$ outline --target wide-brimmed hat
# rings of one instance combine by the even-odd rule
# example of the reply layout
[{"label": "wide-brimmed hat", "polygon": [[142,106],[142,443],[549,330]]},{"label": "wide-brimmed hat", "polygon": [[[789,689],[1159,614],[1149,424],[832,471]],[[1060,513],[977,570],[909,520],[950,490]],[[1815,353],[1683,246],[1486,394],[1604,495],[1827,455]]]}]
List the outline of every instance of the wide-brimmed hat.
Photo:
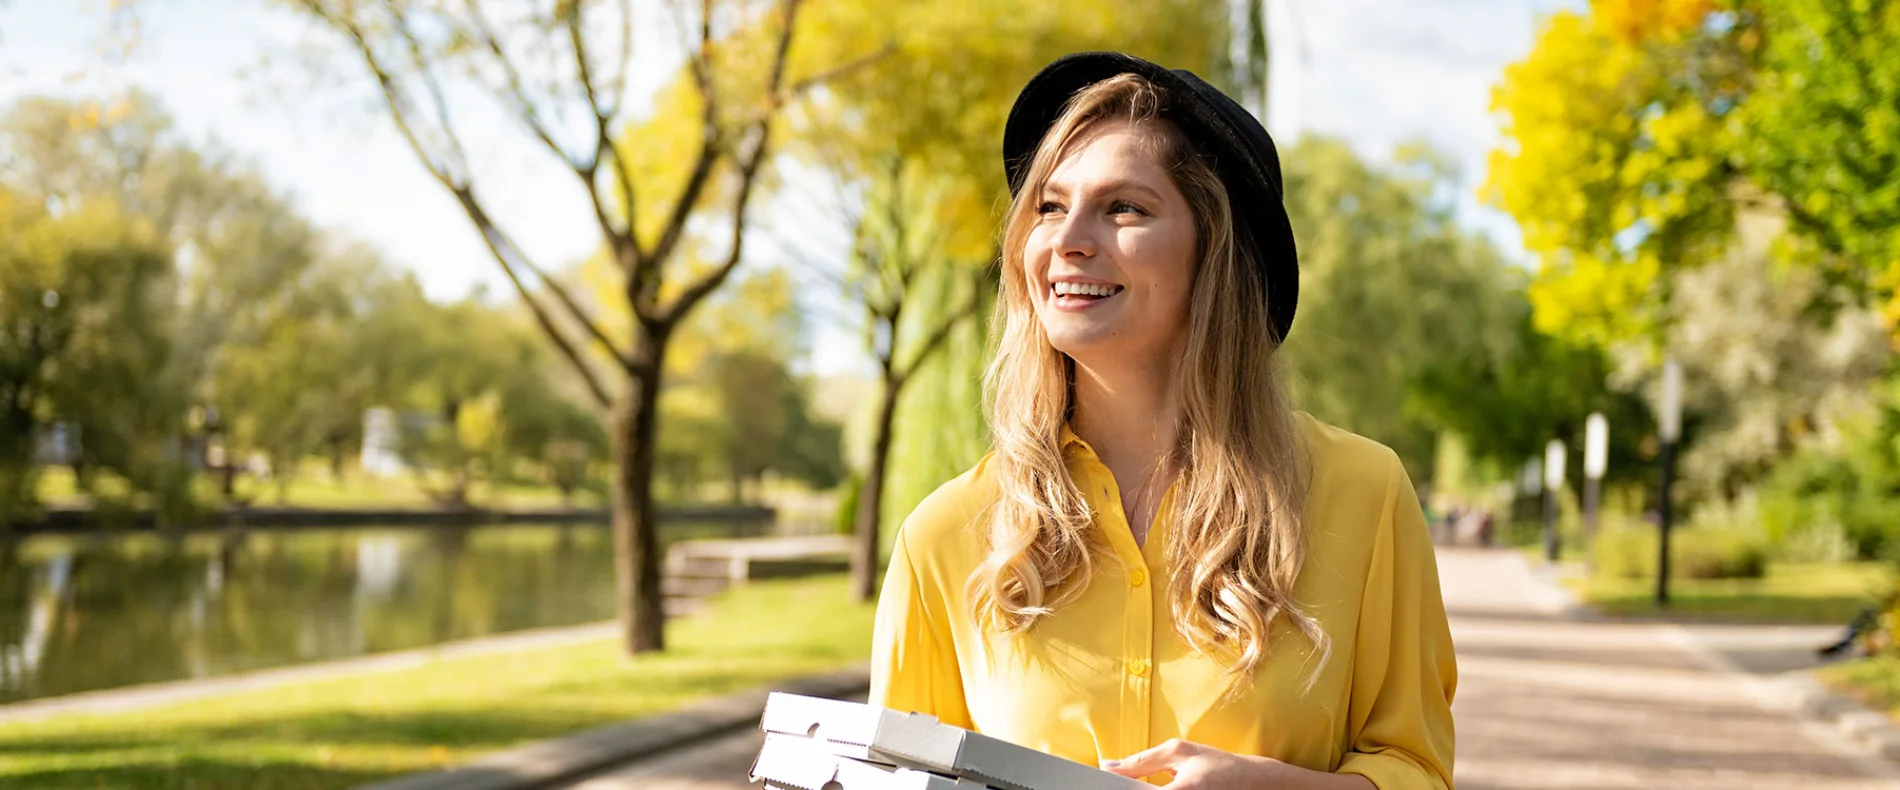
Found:
[{"label": "wide-brimmed hat", "polygon": [[1167,68],[1143,59],[1115,52],[1083,52],[1061,57],[1038,72],[1020,92],[1008,118],[1003,143],[1004,164],[1012,196],[1021,189],[1036,149],[1075,93],[1100,81],[1123,74],[1135,74],[1155,84],[1165,96],[1160,114],[1180,128],[1207,159],[1228,189],[1238,244],[1250,245],[1267,286],[1267,312],[1279,339],[1287,337],[1297,304],[1299,282],[1296,243],[1284,208],[1281,172],[1274,143],[1261,123],[1238,103],[1188,70]]}]

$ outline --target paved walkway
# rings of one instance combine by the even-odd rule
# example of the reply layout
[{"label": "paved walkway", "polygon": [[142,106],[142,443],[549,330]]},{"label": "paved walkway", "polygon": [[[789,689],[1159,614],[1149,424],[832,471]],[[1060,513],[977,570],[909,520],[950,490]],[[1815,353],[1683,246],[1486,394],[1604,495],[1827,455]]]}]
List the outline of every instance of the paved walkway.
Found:
[{"label": "paved walkway", "polygon": [[[1781,705],[1768,682],[1771,674],[1810,666],[1813,647],[1835,631],[1831,628],[1713,627],[1587,622],[1564,617],[1566,598],[1513,553],[1446,549],[1440,553],[1441,576],[1460,656],[1461,683],[1455,707],[1459,748],[1456,772],[1460,790],[1571,788],[1594,790],[1699,790],[1900,788],[1899,775],[1888,763],[1845,745]],[[587,790],[739,790],[760,740],[755,733],[740,733],[572,785]]]}]

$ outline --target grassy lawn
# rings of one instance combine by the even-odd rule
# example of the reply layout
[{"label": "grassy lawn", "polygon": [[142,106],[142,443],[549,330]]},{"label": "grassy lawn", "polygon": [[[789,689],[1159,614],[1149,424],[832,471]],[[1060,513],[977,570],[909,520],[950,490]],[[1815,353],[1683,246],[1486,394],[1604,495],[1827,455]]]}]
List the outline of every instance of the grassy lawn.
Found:
[{"label": "grassy lawn", "polygon": [[1824,667],[1818,671],[1819,678],[1824,684],[1859,700],[1873,708],[1887,712],[1889,716],[1900,716],[1900,656],[1886,654],[1880,656]]},{"label": "grassy lawn", "polygon": [[[332,476],[327,468],[314,466],[292,479],[282,497],[276,485],[261,485],[253,479],[240,478],[237,487],[238,498],[250,498],[254,506],[355,509],[364,508],[430,508],[436,505],[411,476],[381,478],[363,474],[351,474],[339,479]],[[513,508],[559,507],[565,504],[557,489],[550,486],[522,486],[476,483],[469,496],[479,506],[504,509]],[[77,489],[71,470],[65,467],[43,468],[37,484],[41,502],[53,506],[84,506],[89,499]],[[209,503],[223,501],[214,478],[206,474],[194,482],[200,500]],[[604,507],[604,499],[590,492],[577,491],[571,505],[578,507]],[[111,480],[102,480],[100,484],[113,493],[123,488]]]},{"label": "grassy lawn", "polygon": [[1607,615],[1635,617],[1666,617],[1691,620],[1792,623],[1846,623],[1862,608],[1886,593],[1894,582],[1890,565],[1878,561],[1835,564],[1770,564],[1765,579],[1672,580],[1670,608],[1661,611],[1654,605],[1655,580],[1599,577],[1570,579],[1566,581],[1584,602]]},{"label": "grassy lawn", "polygon": [[237,789],[342,788],[407,772],[439,768],[515,744],[674,709],[693,700],[729,693],[790,676],[830,670],[868,657],[873,608],[850,603],[844,577],[753,584],[727,595],[703,616],[671,624],[667,654],[630,660],[620,655],[616,640],[438,662],[427,667],[322,681],[118,715],[74,715],[0,726],[0,787]]}]

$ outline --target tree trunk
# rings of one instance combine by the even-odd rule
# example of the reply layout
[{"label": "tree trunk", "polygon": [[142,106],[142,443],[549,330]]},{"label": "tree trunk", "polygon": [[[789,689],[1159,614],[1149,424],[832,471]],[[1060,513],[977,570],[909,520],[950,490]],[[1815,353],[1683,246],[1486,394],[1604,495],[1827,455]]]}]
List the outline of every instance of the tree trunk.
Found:
[{"label": "tree trunk", "polygon": [[641,338],[651,364],[629,379],[629,391],[617,400],[612,418],[612,524],[614,539],[618,607],[626,648],[632,654],[664,650],[664,623],[657,530],[651,487],[656,461],[657,410],[664,340]]},{"label": "tree trunk", "polygon": [[345,455],[346,439],[342,436],[336,436],[329,439],[331,453],[330,462],[333,483],[340,486],[344,480],[345,470]]},{"label": "tree trunk", "polygon": [[882,400],[871,457],[860,492],[855,522],[856,542],[852,558],[852,591],[858,601],[870,601],[876,596],[877,568],[879,553],[881,505],[888,455],[892,441],[894,419],[901,383],[887,375],[884,383]]},{"label": "tree trunk", "polygon": [[221,477],[221,491],[224,498],[227,502],[235,502],[235,484],[237,469],[232,452],[227,451],[219,470]]}]

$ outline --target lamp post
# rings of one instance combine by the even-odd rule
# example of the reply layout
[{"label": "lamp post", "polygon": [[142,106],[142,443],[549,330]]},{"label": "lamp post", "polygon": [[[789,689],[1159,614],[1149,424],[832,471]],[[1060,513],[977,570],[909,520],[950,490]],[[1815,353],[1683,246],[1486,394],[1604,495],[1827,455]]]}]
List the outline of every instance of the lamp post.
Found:
[{"label": "lamp post", "polygon": [[1600,413],[1591,413],[1586,420],[1584,459],[1585,485],[1584,498],[1585,544],[1592,542],[1599,527],[1599,517],[1601,480],[1607,469],[1607,453],[1608,431],[1607,419]]},{"label": "lamp post", "polygon": [[1681,400],[1682,372],[1678,362],[1671,356],[1664,363],[1660,409],[1658,415],[1659,437],[1661,441],[1660,458],[1660,485],[1658,514],[1659,550],[1656,601],[1658,607],[1666,607],[1669,602],[1670,553],[1670,538],[1672,522],[1671,493],[1675,452],[1681,429]]},{"label": "lamp post", "polygon": [[1558,497],[1565,478],[1565,445],[1561,440],[1553,439],[1547,445],[1544,464],[1544,541],[1547,561],[1553,563],[1558,561],[1560,552],[1556,521],[1558,506]]},{"label": "lamp post", "polygon": [[1521,516],[1528,520],[1530,509],[1542,506],[1543,483],[1542,459],[1534,456],[1527,459],[1519,477],[1519,490],[1523,495],[1520,499],[1514,500],[1513,522]]}]

